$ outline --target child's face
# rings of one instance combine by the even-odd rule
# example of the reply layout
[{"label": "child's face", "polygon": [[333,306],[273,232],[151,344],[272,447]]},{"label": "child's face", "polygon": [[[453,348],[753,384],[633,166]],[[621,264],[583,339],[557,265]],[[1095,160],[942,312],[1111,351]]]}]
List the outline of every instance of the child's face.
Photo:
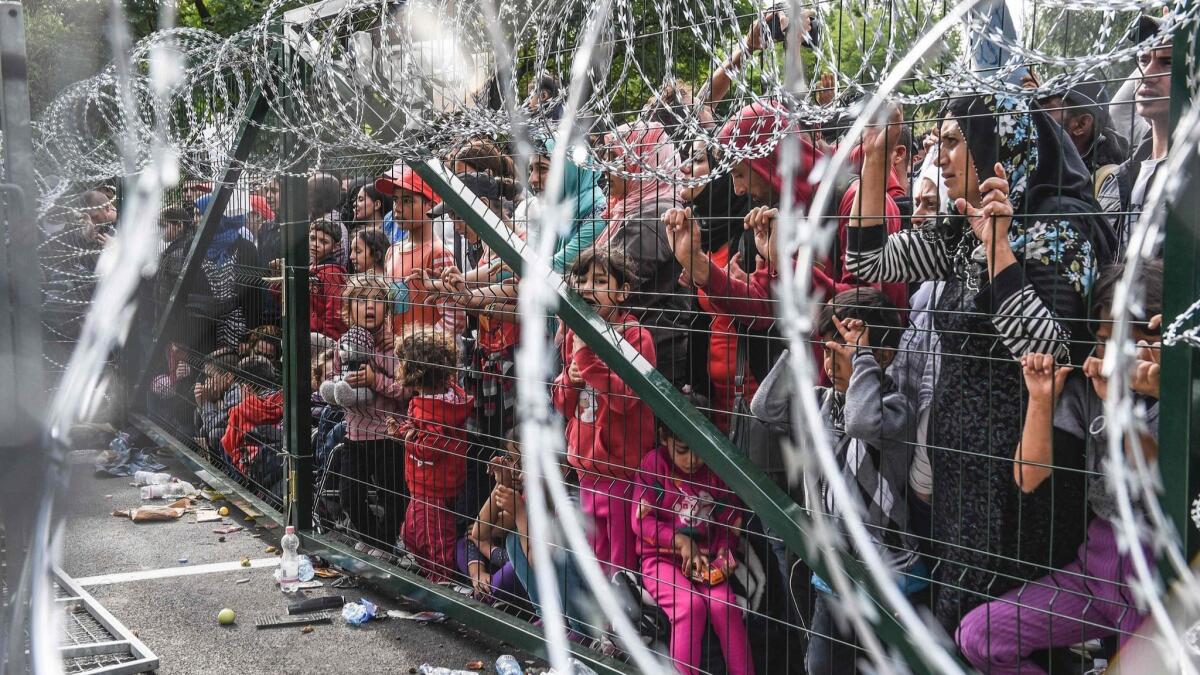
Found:
[{"label": "child's face", "polygon": [[351,252],[353,265],[356,272],[365,272],[374,269],[375,263],[371,256],[367,247],[362,241],[360,237],[355,237],[352,246]]},{"label": "child's face", "polygon": [[[825,373],[832,383],[836,391],[844,394],[847,390],[852,370],[852,360],[850,354],[851,350],[845,349],[837,349],[824,345],[823,350],[823,365]],[[844,341],[840,335],[822,336],[822,344],[832,341],[844,346]]]},{"label": "child's face", "polygon": [[670,454],[672,462],[676,468],[685,473],[692,474],[704,466],[704,461],[697,455],[691,451],[688,445],[668,432],[666,435],[665,444]]},{"label": "child's face", "polygon": [[309,235],[309,249],[310,257],[313,262],[318,262],[325,258],[334,252],[336,244],[331,236],[325,232],[315,229],[311,229]]},{"label": "child's face", "polygon": [[213,393],[223,395],[228,389],[232,381],[232,375],[224,372],[211,364],[205,366],[204,373],[208,386]]},{"label": "child's face", "polygon": [[254,345],[253,353],[262,356],[270,360],[275,360],[278,356],[278,347],[272,340],[258,340]]},{"label": "child's face", "polygon": [[[1108,308],[1100,310],[1099,323],[1096,332],[1096,339],[1097,343],[1092,354],[1101,359],[1105,358],[1106,344],[1111,338],[1112,332],[1113,318]],[[1162,339],[1158,332],[1148,330],[1145,323],[1133,322],[1131,329],[1131,337],[1135,344],[1142,340],[1148,343],[1154,343]]]},{"label": "child's face", "polygon": [[581,297],[598,311],[602,317],[607,318],[613,314],[624,302],[628,297],[630,288],[628,284],[619,285],[615,278],[610,275],[607,269],[597,264],[592,264],[587,270],[585,274],[578,278],[578,291]]},{"label": "child's face", "polygon": [[321,357],[314,362],[311,375],[312,387],[314,391],[318,389],[322,383],[332,376],[332,363],[329,358]]},{"label": "child's face", "polygon": [[375,298],[354,298],[349,301],[350,323],[373,331],[381,325],[385,317],[385,306],[382,300]]}]

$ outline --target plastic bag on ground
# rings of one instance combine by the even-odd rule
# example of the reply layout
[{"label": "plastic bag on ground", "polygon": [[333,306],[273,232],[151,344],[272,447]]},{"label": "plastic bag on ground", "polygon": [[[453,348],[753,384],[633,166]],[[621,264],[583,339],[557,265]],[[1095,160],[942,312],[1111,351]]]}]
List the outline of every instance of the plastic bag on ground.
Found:
[{"label": "plastic bag on ground", "polygon": [[351,602],[347,603],[343,606],[342,615],[348,625],[360,625],[369,621],[376,615],[377,607],[368,600],[364,598],[357,602]]}]

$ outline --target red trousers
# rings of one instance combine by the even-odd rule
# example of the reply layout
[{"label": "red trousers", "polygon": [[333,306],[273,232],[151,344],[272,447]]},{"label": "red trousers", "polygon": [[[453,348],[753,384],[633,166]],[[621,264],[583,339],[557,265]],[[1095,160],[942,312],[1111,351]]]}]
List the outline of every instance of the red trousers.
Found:
[{"label": "red trousers", "polygon": [[455,549],[456,515],[453,510],[454,498],[441,500],[413,496],[409,499],[402,531],[402,540],[407,550],[417,559],[428,578],[435,582],[443,581],[453,574],[455,569]]}]

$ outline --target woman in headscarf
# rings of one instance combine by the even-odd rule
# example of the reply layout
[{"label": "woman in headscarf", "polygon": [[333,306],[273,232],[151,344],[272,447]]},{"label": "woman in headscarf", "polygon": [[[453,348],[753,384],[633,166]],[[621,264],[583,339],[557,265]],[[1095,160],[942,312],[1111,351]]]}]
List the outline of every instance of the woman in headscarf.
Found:
[{"label": "woman in headscarf", "polygon": [[[725,432],[729,431],[731,413],[739,394],[748,403],[757,387],[757,381],[749,371],[747,364],[747,345],[742,336],[746,329],[739,327],[732,316],[713,303],[703,289],[696,289],[701,312],[693,327],[694,334],[705,340],[703,345],[692,345],[693,363],[700,357],[704,358],[697,372],[706,373],[707,378],[696,378],[693,387],[706,393],[715,411],[714,422]],[[747,236],[743,221],[750,208],[749,195],[736,195],[730,174],[723,174],[704,185],[680,189],[680,195],[699,224],[700,246],[713,265],[742,278],[745,268],[753,269],[757,258],[752,236]],[[702,140],[693,142],[690,160],[683,167],[683,174],[694,179],[707,177],[718,159]]]},{"label": "woman in headscarf", "polygon": [[[1025,496],[1013,484],[1011,459],[1021,433],[1023,394],[1019,357],[1032,353],[1054,354],[1061,363],[1082,363],[1090,346],[1071,337],[1086,334],[1087,298],[1099,266],[1112,257],[1116,239],[1092,197],[1090,177],[1077,152],[1048,114],[1018,98],[987,94],[953,100],[942,125],[939,164],[951,201],[949,212],[925,222],[922,230],[886,234],[881,199],[886,164],[885,133],[879,128],[868,131],[862,183],[848,237],[847,268],[870,281],[947,281],[935,307],[934,324],[941,341],[941,357],[933,404],[930,457],[933,470],[932,535],[935,552],[936,617],[952,632],[965,612],[983,602],[1072,559],[1087,524],[1083,474],[1077,471],[1056,472],[1056,480]],[[1082,465],[1080,457],[1055,457],[1055,466]]]},{"label": "woman in headscarf", "polygon": [[[571,211],[570,229],[558,240],[552,262],[553,268],[562,274],[571,268],[579,253],[588,248],[604,230],[607,223],[601,216],[607,205],[605,195],[601,185],[601,176],[591,169],[577,165],[568,156],[564,170],[562,195]],[[536,195],[523,201],[518,205],[515,220],[522,224],[534,218],[549,178],[551,159],[555,146],[555,139],[546,139],[540,152],[532,157],[529,169],[529,186]]]},{"label": "woman in headscarf", "polygon": [[675,186],[650,172],[673,174],[681,169],[681,161],[662,125],[655,122],[640,122],[620,126],[614,134],[607,135],[601,152],[632,176],[623,176],[615,172],[606,173],[609,189],[607,205],[603,215],[608,224],[595,241],[595,247],[623,253],[635,267],[639,281],[627,303],[653,337],[659,371],[679,389],[690,382],[687,327],[694,308],[694,297],[679,282],[681,267],[672,254],[662,217],[667,211],[680,205]]}]

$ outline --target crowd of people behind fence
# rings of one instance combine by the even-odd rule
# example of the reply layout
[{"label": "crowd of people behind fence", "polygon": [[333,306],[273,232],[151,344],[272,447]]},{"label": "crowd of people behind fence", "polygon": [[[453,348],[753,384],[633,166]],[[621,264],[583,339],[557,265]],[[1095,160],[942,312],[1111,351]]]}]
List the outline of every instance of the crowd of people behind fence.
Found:
[{"label": "crowd of people behind fence", "polygon": [[[795,391],[777,321],[778,250],[775,241],[780,203],[811,204],[814,167],[841,142],[836,124],[803,126],[759,102],[718,117],[735,69],[772,43],[756,21],[741,47],[695,92],[680,84],[662,88],[628,124],[591,140],[596,153],[623,173],[567,162],[561,194],[545,195],[554,140],[537,138],[525,192],[504,141],[470,138],[445,159],[446,165],[513,234],[527,238],[548,195],[570,210],[552,265],[620,339],[636,350],[789,494],[837,521],[857,501],[874,545],[914,604],[929,607],[969,663],[987,673],[1046,672],[1069,646],[1106,638],[1124,646],[1143,620],[1129,586],[1131,551],[1116,542],[1117,503],[1106,485],[1103,351],[1133,221],[1168,150],[1170,45],[1147,51],[1124,82],[1086,81],[1047,99],[986,93],[953,98],[924,122],[894,105],[887,123],[870,128],[851,154],[855,176],[838,191],[834,246],[807,271],[822,303],[812,342],[821,415],[842,475],[789,484],[782,456]],[[413,169],[399,161],[391,170],[358,184],[321,171],[307,179],[312,413],[319,517],[328,529],[348,533],[365,554],[392,557],[433,581],[460,584],[485,602],[540,609],[533,568],[553,564],[572,640],[593,641],[611,628],[588,603],[576,562],[568,555],[539,560],[530,543],[515,405],[516,275]],[[603,570],[665,616],[660,638],[680,672],[778,673],[762,641],[782,626],[808,649],[802,661],[809,674],[852,671],[862,638],[837,620],[837,589],[784,548],[724,482],[568,324],[551,319],[557,371],[549,392],[565,429],[564,476],[588,523],[589,543]],[[226,208],[201,256],[198,290],[180,299],[170,343],[149,391],[151,412],[175,422],[202,449],[262,491],[279,493],[286,471],[283,455],[282,249],[281,180],[268,178]],[[161,211],[162,259],[148,299],[165,311],[213,187],[193,180],[184,184],[182,204]],[[1131,385],[1153,428],[1157,407],[1163,268],[1146,265]],[[696,187],[678,187],[662,175],[702,178],[723,161],[720,150],[689,138],[680,112],[689,106],[727,149],[793,135],[798,151],[790,180],[783,180],[781,144]],[[113,235],[115,194],[96,189],[82,196],[87,219],[67,232],[74,246],[96,253]],[[531,83],[529,112],[552,120],[561,114],[562,84],[549,72]],[[1147,39],[1159,24],[1143,16],[1134,39]],[[1152,431],[1141,443],[1151,461],[1158,450]],[[772,630],[747,630],[767,615]]]}]

